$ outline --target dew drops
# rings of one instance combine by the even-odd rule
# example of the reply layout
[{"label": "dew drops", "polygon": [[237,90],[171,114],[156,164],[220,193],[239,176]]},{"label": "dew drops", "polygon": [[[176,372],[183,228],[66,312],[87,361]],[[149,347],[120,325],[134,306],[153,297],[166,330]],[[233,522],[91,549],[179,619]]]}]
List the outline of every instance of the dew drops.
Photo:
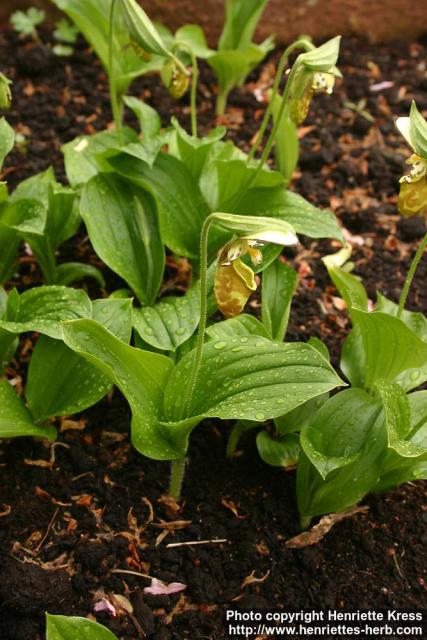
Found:
[{"label": "dew drops", "polygon": [[181,336],[185,333],[185,328],[183,327],[179,327],[181,328],[176,329],[176,332],[175,330],[176,335]]},{"label": "dew drops", "polygon": [[262,413],[257,413],[255,416],[256,420],[262,421],[265,420],[265,415]]},{"label": "dew drops", "polygon": [[214,347],[216,350],[220,350],[224,349],[227,345],[227,342],[223,341],[221,341],[216,343],[215,343]]}]

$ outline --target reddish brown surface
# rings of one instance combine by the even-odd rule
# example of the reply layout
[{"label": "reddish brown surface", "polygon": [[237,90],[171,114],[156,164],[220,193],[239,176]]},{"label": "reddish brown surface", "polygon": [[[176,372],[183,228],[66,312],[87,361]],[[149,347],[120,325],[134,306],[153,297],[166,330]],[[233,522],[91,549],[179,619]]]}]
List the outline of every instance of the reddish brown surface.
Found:
[{"label": "reddish brown surface", "polygon": [[[360,0],[301,0],[297,2],[293,0],[272,0],[265,13],[259,32],[260,38],[275,33],[279,42],[287,42],[302,33],[307,33],[317,38],[341,33],[345,34],[356,32],[377,40],[399,37],[405,38],[419,35],[427,31],[427,3],[423,0],[406,5],[402,4],[401,0],[373,0],[360,2]],[[152,18],[159,20],[174,29],[186,23],[197,23],[203,26],[213,45],[221,29],[223,17],[223,0],[144,0],[141,3]],[[52,3],[48,0],[3,0],[0,4],[0,20],[5,20],[13,10],[34,6],[42,8],[53,14]]]}]

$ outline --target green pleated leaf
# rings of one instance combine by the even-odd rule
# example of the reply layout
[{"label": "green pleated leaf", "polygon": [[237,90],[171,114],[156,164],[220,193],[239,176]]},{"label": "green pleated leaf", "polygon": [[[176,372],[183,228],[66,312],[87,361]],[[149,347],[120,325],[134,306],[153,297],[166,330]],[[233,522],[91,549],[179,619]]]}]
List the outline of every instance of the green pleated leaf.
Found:
[{"label": "green pleated leaf", "polygon": [[332,397],[318,410],[310,424],[301,431],[301,451],[297,472],[297,494],[299,510],[303,518],[341,511],[359,502],[378,482],[381,465],[387,451],[387,442],[381,403],[360,389],[350,389],[341,392]]},{"label": "green pleated leaf", "polygon": [[21,237],[28,234],[38,236],[42,235],[45,229],[47,212],[45,208],[39,201],[26,199],[15,202],[9,201],[0,206],[0,228],[4,227],[15,230]]},{"label": "green pleated leaf", "polygon": [[122,6],[128,28],[132,39],[147,52],[161,56],[168,57],[172,55],[165,46],[161,37],[156,28],[148,16],[136,0],[122,0]]},{"label": "green pleated leaf", "polygon": [[15,140],[15,136],[14,131],[3,116],[0,120],[0,172],[1,172],[5,158],[12,149],[14,145]]},{"label": "green pleated leaf", "polygon": [[149,192],[154,198],[156,202],[158,219],[162,241],[170,250],[179,255],[191,258],[198,258],[200,234],[203,222],[209,213],[208,207],[195,180],[185,165],[176,158],[164,153],[160,153],[151,169],[146,163],[128,157],[124,154],[109,159],[111,166],[119,173],[138,186]]},{"label": "green pleated leaf", "polygon": [[272,466],[288,468],[295,466],[298,460],[300,448],[300,439],[298,435],[290,434],[280,438],[274,438],[266,431],[262,431],[257,434],[256,442],[259,455],[264,462]]},{"label": "green pleated leaf", "polygon": [[[365,388],[372,389],[376,382],[383,379],[389,382],[397,381],[406,391],[416,387],[427,379],[427,345],[399,319],[379,312],[366,312],[353,308],[352,313],[353,322],[358,332],[353,341],[355,350],[352,354],[347,345],[346,360],[360,360],[360,345],[363,344],[363,358],[362,362],[363,370],[363,384]],[[353,373],[351,368],[347,373],[353,385],[357,383],[353,378]]]},{"label": "green pleated leaf", "polygon": [[359,309],[366,312],[368,311],[368,298],[367,293],[360,279],[356,276],[339,267],[331,265],[328,261],[328,256],[323,261],[328,270],[329,275],[336,287],[340,295],[346,303],[349,314],[352,317],[353,308]]},{"label": "green pleated leaf", "polygon": [[125,344],[94,320],[82,320],[63,324],[63,339],[68,346],[97,367],[119,388],[129,403],[132,411],[132,443],[139,452],[154,459],[164,460],[181,458],[186,449],[188,435],[191,429],[186,425],[180,428],[174,426],[174,432],[181,445],[171,441],[167,429],[161,424],[162,414],[163,391],[173,365],[170,359],[162,355],[136,349]]},{"label": "green pleated leaf", "polygon": [[117,637],[105,627],[98,623],[82,617],[70,617],[58,615],[54,615],[46,614],[46,640],[117,640]]},{"label": "green pleated leaf", "polygon": [[[90,136],[80,136],[62,146],[61,150],[64,156],[64,160],[67,178],[72,187],[78,187],[88,182],[91,178],[99,173],[108,171],[110,168],[104,157],[106,153],[113,149],[116,150],[120,147],[116,132],[102,131]],[[124,145],[138,142],[138,137],[135,131],[125,126],[122,131],[122,141]]]},{"label": "green pleated leaf", "polygon": [[427,452],[425,448],[407,439],[411,428],[410,415],[410,408],[408,398],[400,386],[394,383],[379,380],[376,384],[375,387],[379,394],[384,408],[385,419],[388,437],[388,446],[402,457],[407,458],[416,458]]},{"label": "green pleated leaf", "polygon": [[269,0],[226,0],[225,7],[226,14],[223,28],[218,45],[218,50],[233,50],[245,47],[251,43],[256,27]]},{"label": "green pleated leaf", "polygon": [[164,298],[155,305],[133,309],[133,326],[145,342],[158,349],[165,351],[174,351],[192,335],[198,326],[200,315],[200,288],[196,285],[183,296],[172,296]]},{"label": "green pleated leaf", "polygon": [[209,48],[203,30],[199,25],[193,24],[187,24],[177,30],[175,34],[175,42],[177,46],[184,45],[190,49],[197,58],[206,59],[215,53],[215,51]]},{"label": "green pleated leaf", "polygon": [[19,306],[13,321],[0,320],[0,328],[12,334],[18,334],[33,331],[55,338],[61,338],[62,333],[61,326],[61,321],[72,320],[78,318],[90,317],[92,313],[92,304],[85,291],[59,286],[42,286],[29,289],[19,296]]},{"label": "green pleated leaf", "polygon": [[393,448],[389,450],[381,469],[381,478],[375,488],[376,491],[384,491],[389,489],[402,483],[419,479],[427,479],[427,390],[413,393],[407,395],[410,413],[410,424],[409,433],[405,434],[404,438],[405,446],[410,446],[413,453],[417,452],[411,447],[417,447],[419,454],[415,457],[408,457],[405,455],[406,451],[401,454]]},{"label": "green pleated leaf", "polygon": [[152,304],[156,298],[163,276],[165,255],[164,248],[160,239],[155,212],[151,198],[140,189],[112,174],[102,174],[92,178],[83,189],[80,208],[82,217],[85,222],[92,244],[97,254],[108,266],[125,280],[144,304]]},{"label": "green pleated leaf", "polygon": [[206,329],[206,335],[208,339],[218,341],[231,338],[240,337],[251,335],[259,336],[267,338],[269,337],[268,333],[264,325],[256,318],[248,314],[240,314],[239,316],[218,322],[214,323]]},{"label": "green pleated leaf", "polygon": [[48,438],[52,440],[56,438],[56,430],[50,426],[39,426],[33,423],[33,419],[22,400],[16,393],[12,386],[6,380],[0,380],[0,438],[11,438],[21,436],[32,436]]},{"label": "green pleated leaf", "polygon": [[286,333],[292,300],[297,284],[297,274],[291,267],[279,260],[275,260],[268,268],[263,271],[262,288],[262,321],[267,330],[269,337],[274,340],[283,341]]},{"label": "green pleated leaf", "polygon": [[[208,342],[204,345],[202,362],[197,384],[188,414],[194,416],[216,417],[224,419],[241,419],[261,421],[279,416],[312,398],[343,384],[330,365],[318,352],[305,344],[280,344],[258,336],[245,336]],[[185,388],[187,387],[194,351],[181,360],[172,372],[165,390],[164,411],[166,419],[172,422],[182,419],[184,411]]]},{"label": "green pleated leaf", "polygon": [[[427,318],[422,313],[403,310],[400,317],[401,321],[419,337],[422,341],[427,342]],[[379,293],[377,293],[377,301],[375,306],[375,310],[392,316],[397,317],[398,309],[398,305]]]},{"label": "green pleated leaf", "polygon": [[74,282],[76,282],[85,278],[91,278],[96,280],[101,287],[105,287],[105,281],[101,271],[97,268],[91,265],[77,262],[71,262],[67,263],[63,263],[56,268],[56,282],[57,284],[66,286]]},{"label": "green pleated leaf", "polygon": [[[107,394],[111,387],[111,379],[102,374],[99,369],[66,346],[61,340],[56,340],[46,336],[41,336],[36,345],[29,365],[26,394],[32,414],[37,419],[44,419],[48,417],[77,413],[95,404]],[[123,299],[106,299],[93,302],[93,318],[124,342],[129,343],[131,335],[131,323],[132,301]]]},{"label": "green pleated leaf", "polygon": [[175,129],[170,141],[169,152],[183,162],[192,175],[194,179],[198,181],[202,173],[209,155],[212,151],[214,146],[223,138],[226,132],[225,127],[219,127],[209,132],[208,135],[202,138],[198,138],[191,136],[183,129],[175,118],[172,118],[172,124]]},{"label": "green pleated leaf", "polygon": [[318,209],[301,196],[279,186],[274,189],[250,189],[242,199],[240,204],[241,210],[248,214],[279,218],[291,224],[297,233],[314,238],[333,238],[343,242],[343,236],[335,215],[331,211]]}]

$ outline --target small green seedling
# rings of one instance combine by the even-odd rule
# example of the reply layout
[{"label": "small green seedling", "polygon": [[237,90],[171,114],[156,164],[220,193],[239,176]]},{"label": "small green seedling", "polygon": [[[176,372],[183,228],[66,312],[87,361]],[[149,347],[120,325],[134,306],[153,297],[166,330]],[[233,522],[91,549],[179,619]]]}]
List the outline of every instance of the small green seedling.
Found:
[{"label": "small green seedling", "polygon": [[77,40],[79,32],[76,26],[75,26],[65,19],[62,19],[55,24],[56,28],[53,33],[54,36],[58,43],[52,49],[56,56],[67,57],[73,54],[74,50],[73,46]]},{"label": "small green seedling", "polygon": [[362,98],[356,103],[349,101],[344,101],[343,106],[348,109],[352,111],[366,120],[371,123],[375,122],[375,118],[366,110],[367,101],[366,98]]},{"label": "small green seedling", "polygon": [[71,617],[59,615],[51,615],[46,613],[46,640],[118,640],[116,636],[104,626],[87,618],[77,617]]},{"label": "small green seedling", "polygon": [[26,12],[22,11],[17,11],[12,14],[10,19],[14,29],[22,37],[30,36],[38,43],[40,43],[40,39],[37,28],[45,19],[45,12],[34,7],[30,7]]}]

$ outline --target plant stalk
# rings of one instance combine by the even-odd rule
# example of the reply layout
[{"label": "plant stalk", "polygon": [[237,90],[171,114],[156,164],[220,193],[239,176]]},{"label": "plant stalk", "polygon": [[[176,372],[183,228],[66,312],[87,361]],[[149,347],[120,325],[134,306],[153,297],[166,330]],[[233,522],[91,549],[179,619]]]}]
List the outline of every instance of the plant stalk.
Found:
[{"label": "plant stalk", "polygon": [[119,103],[115,73],[113,44],[115,16],[117,4],[117,0],[112,0],[111,3],[109,18],[108,59],[109,60],[108,65],[109,87],[111,106],[117,135],[119,144],[122,145],[122,122],[121,111]]},{"label": "plant stalk", "polygon": [[188,415],[192,398],[198,379],[201,363],[207,317],[208,298],[207,291],[208,253],[208,237],[210,228],[216,218],[216,214],[212,213],[206,218],[202,227],[200,243],[200,317],[196,345],[194,351],[194,358],[188,386],[185,395],[183,404],[184,418]]},{"label": "plant stalk", "polygon": [[176,500],[180,499],[183,481],[184,477],[186,462],[186,458],[184,457],[179,459],[173,460],[171,464],[171,473],[169,487],[169,495]]},{"label": "plant stalk", "polygon": [[420,244],[416,253],[412,261],[410,268],[406,277],[405,282],[403,287],[398,306],[397,317],[400,318],[404,310],[406,303],[408,294],[416,271],[425,249],[427,245],[427,233],[426,233]]},{"label": "plant stalk", "polygon": [[191,120],[192,136],[196,138],[198,134],[197,119],[197,90],[199,73],[197,59],[193,52],[190,52],[192,64],[192,74],[191,97]]},{"label": "plant stalk", "polygon": [[274,101],[278,93],[281,79],[290,54],[296,49],[301,48],[306,51],[314,49],[314,45],[305,39],[300,39],[288,46],[281,57],[277,70],[273,86],[270,100],[254,142],[248,155],[248,161],[251,161],[255,156],[255,154],[261,143],[263,138],[272,114]]}]

